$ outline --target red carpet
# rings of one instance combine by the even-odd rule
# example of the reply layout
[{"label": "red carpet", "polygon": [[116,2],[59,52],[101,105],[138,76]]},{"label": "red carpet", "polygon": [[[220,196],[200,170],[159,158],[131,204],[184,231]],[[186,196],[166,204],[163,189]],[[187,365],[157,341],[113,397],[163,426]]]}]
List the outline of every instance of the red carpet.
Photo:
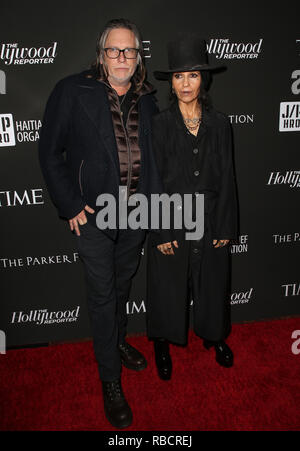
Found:
[{"label": "red carpet", "polygon": [[[202,341],[191,332],[187,348],[171,346],[173,361],[173,377],[171,381],[162,381],[157,377],[151,343],[145,337],[129,338],[128,341],[144,353],[148,361],[147,370],[137,373],[123,368],[123,388],[133,411],[134,419],[132,426],[126,430],[143,431],[244,430],[300,430],[300,356],[292,353],[292,331],[300,329],[300,318],[234,325],[228,343],[235,353],[235,365],[228,369],[220,367],[215,361],[214,350],[207,351],[203,348]],[[11,350],[0,356],[0,401],[1,407],[0,430],[116,430],[106,421],[102,408],[102,394],[91,342],[86,342],[17,350]]]}]

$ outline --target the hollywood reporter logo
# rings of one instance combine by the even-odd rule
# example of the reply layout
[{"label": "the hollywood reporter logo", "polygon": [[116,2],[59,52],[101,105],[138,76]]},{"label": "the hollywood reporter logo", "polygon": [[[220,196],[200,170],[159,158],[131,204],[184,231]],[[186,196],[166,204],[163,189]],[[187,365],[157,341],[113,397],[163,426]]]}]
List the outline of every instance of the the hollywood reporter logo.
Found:
[{"label": "the hollywood reporter logo", "polygon": [[284,173],[280,173],[279,171],[275,172],[271,172],[267,185],[280,185],[284,184],[289,186],[291,188],[299,188],[300,186],[300,171],[298,170],[289,170]]},{"label": "the hollywood reporter logo", "polygon": [[44,64],[52,64],[57,56],[57,42],[53,42],[53,44],[49,46],[33,47],[19,47],[19,43],[4,43],[0,45],[0,60],[4,61],[5,65]]},{"label": "the hollywood reporter logo", "polygon": [[59,311],[52,311],[50,312],[46,309],[32,310],[26,313],[22,311],[17,312],[13,312],[11,322],[12,324],[23,323],[33,323],[37,325],[66,323],[76,322],[80,315],[80,306],[76,306],[78,307],[73,310]]},{"label": "the hollywood reporter logo", "polygon": [[232,42],[228,38],[224,39],[211,39],[207,47],[208,54],[214,54],[217,59],[257,59],[261,51],[263,39],[259,39],[259,41],[254,43],[248,42],[245,43],[241,42]]}]

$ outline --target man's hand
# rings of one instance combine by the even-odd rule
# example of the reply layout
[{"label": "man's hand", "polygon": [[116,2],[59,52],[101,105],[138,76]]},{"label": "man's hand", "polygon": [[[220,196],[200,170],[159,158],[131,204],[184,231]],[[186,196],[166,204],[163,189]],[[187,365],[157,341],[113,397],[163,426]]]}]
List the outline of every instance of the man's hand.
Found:
[{"label": "man's hand", "polygon": [[165,255],[174,255],[174,251],[172,245],[173,245],[177,248],[178,248],[178,244],[176,240],[172,242],[170,242],[164,243],[160,245],[157,246],[157,247],[160,251],[161,252]]},{"label": "man's hand", "polygon": [[222,247],[228,244],[229,240],[213,240],[213,244],[215,248]]},{"label": "man's hand", "polygon": [[92,214],[95,212],[92,208],[87,205],[84,208],[78,215],[71,219],[69,221],[71,231],[75,230],[76,235],[79,236],[80,236],[80,234],[79,225],[83,225],[87,223],[87,220],[84,209],[85,210]]}]

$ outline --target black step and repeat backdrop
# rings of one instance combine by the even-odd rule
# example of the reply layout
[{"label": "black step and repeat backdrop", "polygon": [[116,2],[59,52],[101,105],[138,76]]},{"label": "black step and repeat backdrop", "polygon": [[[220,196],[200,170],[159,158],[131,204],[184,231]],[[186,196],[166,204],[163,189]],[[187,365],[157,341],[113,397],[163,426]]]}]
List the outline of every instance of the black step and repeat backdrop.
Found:
[{"label": "black step and repeat backdrop", "polygon": [[[34,2],[2,2],[0,9],[0,184],[1,246],[0,253],[1,291],[0,330],[5,332],[8,346],[15,346],[81,339],[91,336],[86,306],[83,269],[75,249],[75,239],[64,220],[60,220],[48,196],[38,163],[37,152],[43,113],[47,99],[56,82],[67,75],[86,69],[94,58],[96,37],[108,19],[125,17],[135,21],[142,32],[149,78],[156,86],[160,108],[167,106],[168,90],[167,84],[153,80],[152,71],[167,66],[166,42],[179,30],[198,30],[207,41],[210,61],[227,65],[226,71],[214,77],[211,93],[215,107],[227,114],[233,127],[235,160],[240,206],[240,240],[231,246],[232,262],[232,277],[231,300],[233,322],[237,322],[300,315],[300,286],[299,263],[300,229],[299,223],[300,151],[299,147],[300,127],[300,7],[297,1],[270,4],[259,1],[245,2],[236,1],[218,2],[126,1],[105,2],[101,0]],[[129,317],[129,334],[145,333],[145,280],[146,258],[144,249],[140,268],[135,278],[127,309]]]}]

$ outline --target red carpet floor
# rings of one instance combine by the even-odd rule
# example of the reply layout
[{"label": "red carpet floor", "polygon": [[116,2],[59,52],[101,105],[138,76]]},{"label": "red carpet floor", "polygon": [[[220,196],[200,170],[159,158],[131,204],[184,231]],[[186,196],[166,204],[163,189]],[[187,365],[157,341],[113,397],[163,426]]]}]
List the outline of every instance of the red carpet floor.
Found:
[{"label": "red carpet floor", "polygon": [[[132,426],[125,431],[144,431],[249,430],[300,430],[300,356],[292,353],[292,331],[300,329],[300,318],[234,325],[228,343],[235,353],[235,365],[228,369],[220,367],[215,361],[214,349],[205,350],[200,339],[190,332],[189,344],[186,348],[172,346],[171,350],[173,361],[173,377],[171,381],[162,381],[157,377],[151,343],[144,337],[129,338],[128,341],[144,353],[148,361],[148,368],[138,373],[123,368],[123,387],[133,411],[134,419]],[[102,408],[102,394],[91,342],[86,342],[16,350],[10,350],[4,355],[0,355],[0,430],[116,430],[106,421]]]}]

